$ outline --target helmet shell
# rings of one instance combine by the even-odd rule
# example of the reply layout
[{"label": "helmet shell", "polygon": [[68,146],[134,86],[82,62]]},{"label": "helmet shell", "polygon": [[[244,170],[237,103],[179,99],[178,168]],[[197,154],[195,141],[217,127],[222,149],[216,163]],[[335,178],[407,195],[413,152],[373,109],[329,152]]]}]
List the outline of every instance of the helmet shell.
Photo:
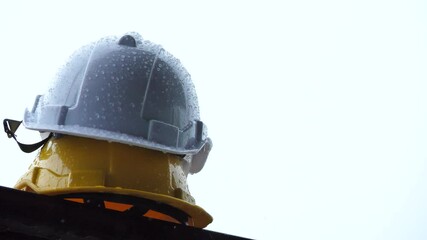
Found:
[{"label": "helmet shell", "polygon": [[192,172],[198,172],[203,166],[212,143],[207,136],[207,128],[200,119],[197,97],[189,74],[178,60],[160,46],[143,40],[137,36],[126,35],[120,39],[109,37],[84,47],[75,53],[61,70],[49,91],[45,94],[37,97],[32,110],[26,110],[23,123],[26,127],[34,130],[66,134],[104,140],[138,146],[175,154],[194,156],[203,163]]},{"label": "helmet shell", "polygon": [[41,194],[62,196],[68,194],[83,195],[87,193],[108,193],[143,198],[169,205],[182,211],[189,216],[189,223],[201,228],[206,227],[213,220],[210,214],[196,204],[187,184],[187,177],[191,165],[176,155],[118,143],[66,135],[59,137],[53,137],[43,146],[28,170],[18,181],[14,188]]}]

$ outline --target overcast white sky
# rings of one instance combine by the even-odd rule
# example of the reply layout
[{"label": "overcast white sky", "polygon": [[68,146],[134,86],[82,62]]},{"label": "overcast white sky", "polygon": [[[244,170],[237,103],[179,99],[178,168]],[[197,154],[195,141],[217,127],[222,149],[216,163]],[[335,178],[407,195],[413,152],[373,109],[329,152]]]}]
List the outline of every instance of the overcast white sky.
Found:
[{"label": "overcast white sky", "polygon": [[[144,1],[5,1],[0,3],[0,57],[1,85],[0,118],[22,119],[25,107],[32,105],[35,95],[43,93],[57,70],[75,49],[107,35],[120,35],[130,31],[139,32],[144,38],[160,44],[180,60],[191,74],[198,93],[202,120],[207,124],[214,147],[203,171],[189,177],[190,189],[198,204],[214,215],[214,221],[207,229],[259,239],[427,239],[427,207],[427,70],[427,3],[423,1],[400,0],[304,1],[158,1],[151,3]],[[21,153],[16,144],[5,135],[0,137],[0,144],[3,155],[0,170],[0,185],[11,187],[33,161],[34,154]],[[37,134],[22,131],[19,136],[24,141],[38,140]]]}]

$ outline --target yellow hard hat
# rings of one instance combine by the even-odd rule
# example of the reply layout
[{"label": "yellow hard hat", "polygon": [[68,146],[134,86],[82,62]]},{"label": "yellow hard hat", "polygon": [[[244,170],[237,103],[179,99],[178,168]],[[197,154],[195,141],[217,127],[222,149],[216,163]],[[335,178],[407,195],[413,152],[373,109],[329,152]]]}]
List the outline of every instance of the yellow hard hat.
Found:
[{"label": "yellow hard hat", "polygon": [[[110,203],[111,208],[117,210],[127,210],[132,205],[136,205],[139,199],[146,199],[157,204],[164,204],[184,213],[188,218],[186,224],[202,228],[212,222],[212,217],[203,209],[195,204],[195,200],[190,194],[187,184],[187,176],[190,171],[190,165],[188,161],[183,160],[182,156],[119,143],[67,135],[62,135],[58,137],[51,137],[42,148],[26,174],[18,181],[15,188],[47,195],[58,195],[76,201],[79,197],[89,193],[97,193],[98,197],[104,194],[111,194],[115,196],[133,197],[135,201],[121,202],[107,199],[105,207]],[[165,217],[155,217],[168,221],[168,217],[175,217],[167,211],[153,211],[145,216],[165,215]]]}]

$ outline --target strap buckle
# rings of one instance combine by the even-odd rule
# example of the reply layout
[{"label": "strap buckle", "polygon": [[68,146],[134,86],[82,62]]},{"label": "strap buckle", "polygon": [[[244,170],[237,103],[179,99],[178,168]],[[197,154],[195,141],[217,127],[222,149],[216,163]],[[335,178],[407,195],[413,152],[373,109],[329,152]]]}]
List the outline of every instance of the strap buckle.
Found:
[{"label": "strap buckle", "polygon": [[50,133],[48,137],[44,139],[39,142],[32,144],[24,144],[18,141],[15,134],[17,130],[22,122],[23,121],[19,121],[10,119],[4,119],[3,122],[4,129],[8,137],[9,138],[13,138],[17,143],[21,150],[26,153],[30,153],[36,150],[42,146],[49,140],[52,135],[52,133]]}]

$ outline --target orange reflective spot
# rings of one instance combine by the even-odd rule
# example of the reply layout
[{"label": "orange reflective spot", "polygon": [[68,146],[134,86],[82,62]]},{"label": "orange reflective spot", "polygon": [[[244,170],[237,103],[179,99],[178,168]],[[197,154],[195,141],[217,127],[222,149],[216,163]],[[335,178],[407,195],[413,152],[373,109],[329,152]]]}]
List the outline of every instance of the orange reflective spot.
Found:
[{"label": "orange reflective spot", "polygon": [[131,208],[133,205],[121,203],[105,201],[104,200],[105,208],[114,210],[122,212],[127,210]]},{"label": "orange reflective spot", "polygon": [[177,220],[167,215],[156,211],[150,210],[149,210],[143,215],[146,217],[152,218],[160,220],[162,220],[175,223],[180,223]]},{"label": "orange reflective spot", "polygon": [[79,203],[84,203],[84,200],[81,198],[63,198],[66,200]]},{"label": "orange reflective spot", "polygon": [[[179,224],[181,223],[174,218],[170,216],[157,211],[151,210],[149,210],[142,216],[146,217],[161,220]],[[120,203],[116,202],[104,201],[105,208],[117,211],[124,212],[134,206],[130,204],[128,204]],[[83,204],[85,199],[81,198],[64,198],[65,200]],[[187,223],[186,224],[190,226],[194,226],[194,222],[192,218],[189,218]]]}]

